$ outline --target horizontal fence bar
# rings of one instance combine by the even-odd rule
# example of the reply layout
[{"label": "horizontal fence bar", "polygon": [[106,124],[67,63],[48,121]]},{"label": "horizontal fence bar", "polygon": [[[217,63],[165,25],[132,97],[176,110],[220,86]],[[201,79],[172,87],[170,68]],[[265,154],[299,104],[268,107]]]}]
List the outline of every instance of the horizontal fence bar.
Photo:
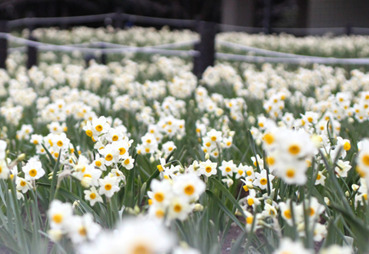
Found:
[{"label": "horizontal fence bar", "polygon": [[106,18],[112,18],[117,13],[105,13],[107,14],[87,15],[80,16],[58,17],[39,17],[25,18],[13,20],[8,21],[8,25],[10,29],[15,28],[20,26],[41,25],[61,24],[75,24],[86,23],[102,21]]},{"label": "horizontal fence bar", "polygon": [[128,14],[122,13],[123,18],[126,19],[131,22],[141,22],[158,25],[168,25],[180,27],[184,27],[191,28],[195,27],[197,22],[196,20],[180,19],[175,19],[161,18],[144,16]]},{"label": "horizontal fence bar", "polygon": [[232,54],[224,53],[216,53],[216,58],[222,60],[240,61],[256,63],[277,63],[300,64],[312,64],[316,63],[321,64],[332,64],[353,65],[369,65],[369,58],[335,58],[313,57],[296,58],[284,57],[275,57],[253,56],[249,56]]},{"label": "horizontal fence bar", "polygon": [[51,17],[25,18],[8,21],[9,28],[15,28],[20,26],[39,25],[48,25],[61,23],[62,24],[71,24],[86,23],[103,21],[107,18],[115,19],[117,18],[125,20],[132,22],[141,22],[150,24],[161,25],[170,25],[178,27],[186,27],[190,28],[196,26],[196,21],[194,20],[176,19],[172,19],[152,17],[128,14],[124,13],[105,13],[107,14],[88,15],[80,16],[58,17]]},{"label": "horizontal fence bar", "polygon": [[309,57],[307,58],[312,58],[312,56],[299,55],[291,53],[286,53],[269,50],[257,48],[253,47],[230,42],[217,40],[217,45],[224,46],[234,49],[239,50],[248,51],[246,52],[251,52],[267,56],[284,57],[297,57],[304,58]]}]

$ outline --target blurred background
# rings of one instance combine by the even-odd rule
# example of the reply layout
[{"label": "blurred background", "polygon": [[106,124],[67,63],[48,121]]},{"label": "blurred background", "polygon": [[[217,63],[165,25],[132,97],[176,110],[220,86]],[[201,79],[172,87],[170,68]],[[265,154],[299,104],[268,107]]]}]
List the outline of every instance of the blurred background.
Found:
[{"label": "blurred background", "polygon": [[[264,32],[271,33],[273,28],[300,28],[345,27],[349,30],[350,27],[369,27],[369,1],[361,0],[249,0],[113,0],[109,1],[105,0],[0,0],[0,18],[9,20],[30,17],[55,17],[100,14],[119,11],[123,13],[165,18],[184,19],[203,20],[237,26],[256,27],[264,28]],[[102,25],[88,23],[88,25],[97,26]],[[136,25],[125,22],[127,26]]]}]

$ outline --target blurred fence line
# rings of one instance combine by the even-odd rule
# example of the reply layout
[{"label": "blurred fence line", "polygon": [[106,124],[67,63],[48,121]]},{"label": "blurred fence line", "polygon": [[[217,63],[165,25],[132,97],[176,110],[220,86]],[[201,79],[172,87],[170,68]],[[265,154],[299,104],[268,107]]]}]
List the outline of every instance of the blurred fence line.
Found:
[{"label": "blurred fence line", "polygon": [[[5,68],[8,51],[27,51],[27,69],[37,64],[37,59],[38,51],[57,51],[68,52],[79,51],[86,54],[101,55],[101,63],[106,63],[106,54],[118,54],[133,53],[156,54],[186,57],[193,57],[193,71],[199,78],[207,67],[214,64],[215,59],[251,62],[258,63],[268,62],[275,63],[308,64],[306,63],[369,65],[369,59],[366,58],[348,59],[307,56],[279,52],[252,47],[224,41],[215,41],[216,33],[222,31],[235,31],[251,33],[263,33],[266,28],[250,27],[246,27],[192,20],[172,19],[160,18],[134,15],[117,12],[103,14],[82,16],[62,17],[42,17],[40,18],[32,17],[13,20],[0,20],[0,68]],[[31,32],[28,39],[17,37],[10,34],[11,30],[21,27],[27,27],[32,31],[35,26],[47,26],[56,25],[60,26],[84,24],[94,22],[102,22],[106,25],[111,25],[117,28],[124,28],[124,21],[132,24],[139,23],[150,25],[162,26],[167,25],[178,28],[189,28],[197,31],[200,35],[200,40],[186,42],[165,44],[145,47],[135,47],[105,42],[84,43],[80,44],[59,45],[37,42]],[[278,33],[287,33],[299,36],[316,35],[323,35],[329,33],[334,35],[357,34],[369,35],[369,28],[351,27],[331,27],[327,28],[271,28],[271,32]],[[215,42],[219,45],[244,51],[263,55],[257,56],[230,54],[216,52],[215,47]],[[8,40],[26,46],[8,49]],[[188,50],[175,50],[181,47],[191,47],[194,49]]]}]

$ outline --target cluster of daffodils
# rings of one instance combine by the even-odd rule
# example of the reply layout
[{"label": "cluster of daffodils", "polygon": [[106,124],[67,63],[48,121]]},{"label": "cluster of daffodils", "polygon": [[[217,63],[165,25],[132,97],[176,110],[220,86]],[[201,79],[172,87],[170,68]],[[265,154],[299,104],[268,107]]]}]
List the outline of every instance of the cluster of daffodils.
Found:
[{"label": "cluster of daffodils", "polygon": [[284,89],[282,90],[270,89],[267,94],[269,100],[265,100],[263,106],[265,110],[269,115],[272,119],[277,119],[277,118],[282,116],[283,114],[283,110],[285,106],[285,100],[290,94],[289,90]]},{"label": "cluster of daffodils", "polygon": [[64,235],[69,239],[75,244],[80,244],[84,242],[90,241],[94,241],[100,232],[101,230],[101,226],[94,222],[92,214],[87,213],[81,216],[73,214],[73,206],[69,203],[63,203],[58,200],[53,200],[50,205],[47,215],[50,223],[50,229],[48,232],[48,234],[53,241],[60,241]]},{"label": "cluster of daffodils", "polygon": [[183,174],[178,174],[173,177],[173,179],[164,179],[160,181],[155,179],[151,183],[151,191],[148,192],[150,206],[148,213],[153,217],[164,219],[168,222],[176,219],[185,220],[192,211],[194,210],[196,201],[198,200],[200,196],[205,190],[205,184],[196,174],[190,173]]},{"label": "cluster of daffodils", "polygon": [[234,83],[241,82],[240,76],[237,73],[234,68],[226,64],[220,64],[213,67],[208,67],[205,71],[202,76],[202,82],[207,85],[211,87],[213,87],[218,84],[228,85],[232,85]]},{"label": "cluster of daffodils", "polygon": [[198,87],[195,92],[195,97],[198,108],[200,111],[215,117],[222,117],[223,121],[229,121],[229,119],[239,122],[243,121],[245,119],[247,107],[246,103],[244,99],[240,97],[234,98],[224,98],[223,95],[215,93],[210,96],[207,90],[203,87]]},{"label": "cluster of daffodils", "polygon": [[168,88],[169,86],[169,91],[171,95],[177,98],[186,98],[190,96],[193,92],[195,89],[197,85],[197,79],[195,75],[190,72],[180,72],[179,74],[173,77],[172,82],[169,83]]},{"label": "cluster of daffodils", "polygon": [[[121,44],[132,46],[151,46],[159,44],[166,44],[176,42],[184,42],[196,39],[199,35],[189,30],[170,30],[166,27],[159,30],[154,28],[134,27],[127,29],[115,29],[111,27],[105,28],[73,27],[72,29],[64,30],[56,28],[38,28],[32,31],[32,34],[40,41],[58,44],[68,44],[90,42],[92,38],[96,41],[96,40]],[[27,37],[30,31],[26,29],[22,31],[22,36]]]},{"label": "cluster of daffodils", "polygon": [[282,238],[279,247],[272,253],[275,254],[295,253],[306,254],[311,254],[315,253],[324,254],[334,254],[338,253],[345,254],[350,254],[354,253],[352,247],[348,246],[342,246],[335,244],[331,245],[328,247],[322,248],[319,252],[315,252],[313,249],[309,249],[305,248],[303,244],[301,242],[293,241],[289,238]]},{"label": "cluster of daffodils", "polygon": [[[205,154],[209,154],[213,157],[217,158],[223,149],[226,149],[231,147],[233,142],[233,137],[234,133],[235,132],[231,131],[224,133],[222,131],[218,131],[214,129],[209,130],[211,131],[206,132],[202,138],[202,150]],[[202,127],[200,123],[197,128],[196,130],[200,138],[202,134],[201,129]]]},{"label": "cluster of daffodils", "polygon": [[92,160],[90,160],[84,156],[79,156],[78,160],[72,162],[71,164],[73,176],[80,180],[82,185],[91,190],[85,190],[85,198],[93,205],[97,202],[102,202],[101,195],[105,195],[107,198],[111,198],[114,194],[120,190],[121,185],[125,183],[125,177],[121,169],[131,170],[134,165],[134,158],[129,154],[129,150],[133,141],[129,139],[124,125],[119,125],[115,127],[112,127],[104,116],[97,118],[93,118],[92,121],[88,121],[83,128],[87,136],[91,138],[94,142],[94,148],[98,151]]},{"label": "cluster of daffodils", "polygon": [[[285,222],[291,226],[295,226],[301,238],[302,237],[306,237],[305,232],[313,231],[313,239],[318,242],[322,241],[325,237],[327,233],[327,228],[324,224],[320,217],[325,211],[325,207],[321,204],[318,201],[314,196],[309,200],[304,200],[303,203],[297,204],[289,199],[285,202],[281,202],[277,205],[279,205],[280,213]],[[305,224],[305,219],[307,217],[308,225]],[[308,230],[305,230],[305,227],[308,227]]]},{"label": "cluster of daffodils", "polygon": [[[138,154],[152,154],[155,158],[166,157],[172,152],[176,149],[176,147],[173,141],[169,141],[162,143],[162,140],[165,138],[173,139],[174,138],[181,139],[185,134],[185,121],[182,119],[178,119],[170,115],[161,117],[156,124],[151,124],[148,126],[148,130],[141,138],[141,143],[138,144],[136,149]],[[159,144],[162,144],[160,150]]]},{"label": "cluster of daffodils", "polygon": [[50,133],[44,137],[42,135],[36,134],[31,135],[30,142],[34,144],[36,148],[37,153],[42,154],[46,154],[47,152],[51,154],[55,160],[60,160],[61,164],[65,164],[69,162],[72,156],[74,155],[75,149],[73,145],[65,133],[61,132],[62,133]]},{"label": "cluster of daffodils", "polygon": [[[366,49],[362,51],[357,49],[365,49],[368,45],[367,36],[358,35],[354,36],[339,36],[335,37],[329,36],[312,36],[298,37],[288,34],[271,35],[255,34],[249,34],[238,32],[225,32],[217,35],[217,39],[221,41],[227,41],[239,44],[281,52],[294,53],[305,55],[320,56],[325,56],[346,57],[350,56],[361,57],[367,57],[369,53]],[[229,53],[229,48],[227,48],[227,49]]]},{"label": "cluster of daffodils", "polygon": [[78,246],[78,253],[85,254],[93,253],[97,254],[112,253],[110,254],[131,253],[168,253],[175,245],[175,236],[158,220],[153,220],[146,217],[140,217],[136,218],[128,218],[119,223],[114,231],[102,231],[95,240]]},{"label": "cluster of daffodils", "polygon": [[31,157],[26,163],[22,163],[21,170],[18,170],[17,163],[25,159],[25,155],[23,154],[19,156],[16,160],[12,161],[7,157],[7,151],[6,153],[7,144],[4,140],[0,140],[0,179],[6,179],[11,178],[15,182],[17,194],[17,199],[24,199],[24,194],[26,193],[31,189],[36,189],[36,181],[45,175],[45,171],[40,161],[38,156]]},{"label": "cluster of daffodils", "polygon": [[311,163],[312,157],[314,156],[316,149],[310,137],[310,135],[303,130],[296,131],[282,128],[276,128],[265,131],[263,138],[263,144],[267,154],[266,161],[272,173],[281,178],[288,184],[304,185],[307,181],[306,172]]},{"label": "cluster of daffodils", "polygon": [[26,164],[22,166],[21,171],[22,172],[17,172],[17,170],[13,168],[11,178],[15,179],[16,187],[16,188],[18,192],[18,199],[23,198],[23,194],[30,190],[31,189],[35,189],[36,187],[36,181],[45,175],[45,171],[42,166],[42,164],[39,159],[38,157],[31,157]]},{"label": "cluster of daffodils", "polygon": [[[278,231],[281,230],[278,221],[278,217],[280,216],[286,224],[292,227],[296,227],[298,233],[300,237],[306,237],[306,232],[312,232],[314,241],[321,242],[327,236],[327,227],[324,220],[321,219],[321,215],[324,214],[325,208],[322,204],[320,204],[316,198],[307,199],[298,204],[290,200],[277,203],[263,197],[257,197],[255,190],[251,189],[248,196],[240,200],[240,204],[243,209],[243,214],[245,215],[246,229],[247,231],[256,230],[266,226],[271,227]],[[257,208],[262,208],[261,211]],[[254,213],[256,209],[258,212]]]},{"label": "cluster of daffodils", "polygon": [[[263,227],[273,229],[282,240],[275,241],[275,253],[293,252],[312,253],[300,244],[283,238],[293,226],[297,237],[318,245],[325,239],[336,238],[327,231],[327,225],[335,225],[334,214],[345,221],[345,215],[339,215],[336,192],[331,189],[333,179],[337,180],[344,193],[343,202],[347,201],[358,220],[363,219],[362,212],[368,204],[369,159],[369,141],[362,138],[369,115],[369,74],[359,70],[348,71],[344,68],[315,65],[310,68],[297,67],[294,71],[282,65],[264,64],[260,66],[222,62],[207,69],[199,80],[191,73],[192,66],[188,60],[175,57],[149,56],[144,60],[128,54],[121,58],[110,55],[106,66],[92,61],[85,67],[75,59],[83,57],[80,53],[63,54],[50,52],[40,53],[40,64],[28,70],[22,65],[24,58],[20,52],[12,52],[7,59],[7,71],[0,70],[0,138],[7,142],[0,140],[0,186],[6,186],[13,179],[22,214],[28,215],[23,209],[27,208],[26,198],[33,198],[32,192],[37,190],[38,197],[43,197],[47,183],[46,175],[57,182],[57,197],[68,201],[67,192],[79,190],[72,195],[87,201],[102,223],[110,215],[100,214],[101,209],[111,212],[104,202],[115,204],[123,221],[112,231],[100,229],[90,214],[79,216],[73,214],[73,209],[79,206],[79,200],[72,204],[53,201],[47,214],[51,227],[49,234],[52,239],[70,238],[78,253],[199,253],[191,248],[176,247],[173,235],[163,225],[170,225],[173,231],[178,220],[190,231],[186,219],[196,221],[204,216],[191,216],[192,212],[202,212],[203,206],[216,207],[211,199],[200,199],[206,188],[206,183],[214,183],[218,181],[229,189],[228,197],[239,190],[237,214],[245,218],[246,232],[258,230],[256,236],[263,235]],[[183,32],[134,28],[129,30],[75,28],[69,31],[36,29],[33,34],[40,40],[55,43],[72,43],[89,42],[92,37],[109,42],[143,46],[194,40],[197,36],[190,32]],[[323,45],[332,45],[323,38],[300,39],[284,35],[271,42],[271,36],[234,34],[234,38],[218,34],[221,40],[233,40],[239,38],[239,42],[274,49],[295,51],[318,42]],[[141,161],[140,170],[135,172],[134,187],[143,191],[149,187],[147,206],[133,195],[133,200],[137,205],[136,219],[126,220],[124,210],[120,197],[128,193],[120,191],[127,181],[125,174]],[[310,52],[328,55],[353,39],[345,38],[324,53],[319,46]],[[361,50],[358,55],[368,54],[366,37],[357,37],[355,43]],[[335,246],[329,246],[320,253],[348,252],[349,250]],[[156,172],[150,176],[152,164],[159,161]],[[47,163],[58,165],[54,176]],[[353,236],[350,230],[342,230],[343,234]],[[248,142],[249,130],[255,142]],[[281,37],[285,41],[287,47],[281,46]],[[302,193],[309,183],[308,194]],[[137,150],[137,162],[132,153]],[[22,152],[16,160],[9,160]],[[60,42],[54,40],[63,34]],[[219,229],[225,224],[219,220]],[[356,51],[352,47],[346,53]]]}]

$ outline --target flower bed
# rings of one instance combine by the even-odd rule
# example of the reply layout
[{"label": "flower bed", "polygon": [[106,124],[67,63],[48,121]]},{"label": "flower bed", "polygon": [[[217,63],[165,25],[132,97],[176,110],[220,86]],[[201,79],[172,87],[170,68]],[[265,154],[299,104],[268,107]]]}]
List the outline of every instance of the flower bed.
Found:
[{"label": "flower bed", "polygon": [[[338,67],[316,66],[291,70],[282,66],[264,65],[260,68],[247,64],[237,66],[224,63],[208,68],[199,81],[191,72],[191,64],[182,59],[155,56],[147,60],[126,59],[102,65],[93,63],[87,68],[67,60],[60,64],[56,59],[27,70],[18,64],[23,54],[12,54],[8,60],[8,71],[0,70],[0,200],[0,247],[12,253],[217,253],[221,252],[229,231],[236,227],[242,230],[230,246],[232,254],[247,250],[254,253],[282,253],[288,251],[307,253],[348,253],[369,251],[366,236],[368,225],[367,183],[369,174],[369,142],[366,138],[369,112],[369,75],[356,69],[350,72]],[[74,38],[72,33],[64,38]]]}]

